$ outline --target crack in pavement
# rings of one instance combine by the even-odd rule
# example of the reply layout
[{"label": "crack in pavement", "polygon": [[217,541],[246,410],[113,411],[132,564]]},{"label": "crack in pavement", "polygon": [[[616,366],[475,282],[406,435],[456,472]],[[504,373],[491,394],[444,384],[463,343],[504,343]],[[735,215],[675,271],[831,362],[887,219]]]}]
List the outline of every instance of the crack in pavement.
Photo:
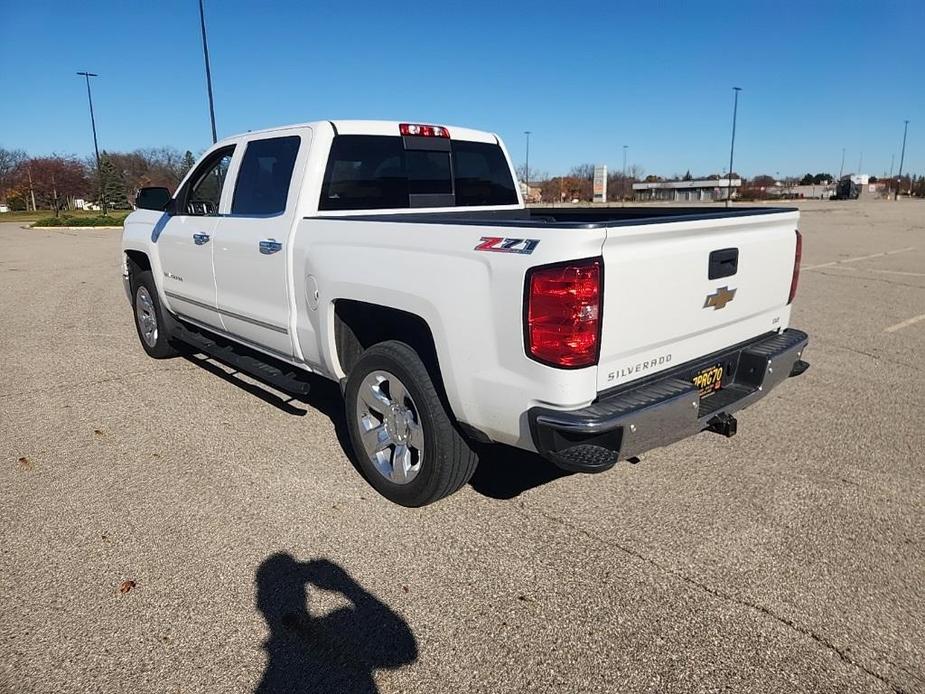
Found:
[{"label": "crack in pavement", "polygon": [[882,361],[907,368],[917,372],[921,372],[920,367],[886,356],[876,354],[859,349],[838,344],[814,337],[815,346],[826,348],[837,349],[868,357],[878,361]]},{"label": "crack in pavement", "polygon": [[[857,275],[853,274],[844,274],[827,272],[817,269],[808,270],[824,276],[863,281],[873,281],[891,285],[917,289],[925,289],[924,286],[895,281],[883,278]],[[859,272],[865,272],[862,268]]]},{"label": "crack in pavement", "polygon": [[[905,694],[906,690],[883,675],[873,670],[851,657],[846,650],[841,649],[823,636],[806,627],[801,626],[791,619],[776,613],[769,608],[712,587],[673,568],[665,566],[636,550],[614,541],[605,539],[568,521],[538,509],[540,515],[550,521],[577,532],[604,546],[614,548],[651,566],[664,574],[672,576],[691,586],[720,600],[745,607],[764,615],[808,638],[835,654],[841,661],[858,669],[890,688],[896,694]],[[921,680],[920,676],[911,676],[915,679]],[[904,668],[900,668],[906,673],[912,675]]]}]

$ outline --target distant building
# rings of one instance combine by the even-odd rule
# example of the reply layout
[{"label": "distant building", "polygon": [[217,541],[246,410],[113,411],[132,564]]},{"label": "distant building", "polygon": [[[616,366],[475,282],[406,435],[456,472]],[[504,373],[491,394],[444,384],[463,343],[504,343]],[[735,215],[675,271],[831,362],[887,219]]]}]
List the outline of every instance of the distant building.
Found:
[{"label": "distant building", "polygon": [[724,200],[728,197],[734,198],[743,181],[739,178],[722,178],[720,179],[710,179],[675,181],[643,182],[633,184],[634,199],[638,201],[703,201]]},{"label": "distant building", "polygon": [[521,180],[519,184],[524,201],[528,203],[540,202],[542,199],[542,190],[539,186],[529,185]]},{"label": "distant building", "polygon": [[771,197],[779,197],[789,199],[828,199],[835,194],[836,186],[834,182],[818,184],[796,185],[779,184],[766,190]]}]

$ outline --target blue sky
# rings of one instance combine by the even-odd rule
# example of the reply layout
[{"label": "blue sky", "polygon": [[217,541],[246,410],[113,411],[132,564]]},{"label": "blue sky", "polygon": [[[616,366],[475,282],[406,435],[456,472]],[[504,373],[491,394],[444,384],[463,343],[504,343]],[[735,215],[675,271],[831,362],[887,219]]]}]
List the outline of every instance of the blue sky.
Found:
[{"label": "blue sky", "polygon": [[[629,162],[657,174],[720,172],[727,166],[733,85],[741,86],[735,168],[746,175],[838,170],[843,146],[847,151],[845,171],[854,171],[863,150],[863,170],[877,174],[889,169],[891,153],[898,164],[904,119],[911,119],[905,169],[925,175],[925,2],[914,0],[815,2],[594,2],[575,5],[565,2],[365,2],[336,3],[206,0],[219,136],[281,124],[331,118],[380,118],[463,125],[499,132],[517,163],[524,160],[524,130],[531,129],[531,167],[556,175],[583,161],[622,166],[622,144],[629,145]],[[84,82],[73,73],[87,69],[102,75],[92,84],[101,148],[119,150],[168,145],[197,152],[211,143],[196,0],[145,2],[6,2],[0,17],[0,146],[23,148],[35,154],[92,152]]]}]

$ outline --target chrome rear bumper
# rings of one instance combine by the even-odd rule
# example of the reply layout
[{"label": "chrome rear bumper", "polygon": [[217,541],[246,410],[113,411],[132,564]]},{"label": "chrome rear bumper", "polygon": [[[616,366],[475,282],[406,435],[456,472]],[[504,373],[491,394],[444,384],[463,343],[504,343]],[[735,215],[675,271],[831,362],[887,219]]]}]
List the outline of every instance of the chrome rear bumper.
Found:
[{"label": "chrome rear bumper", "polygon": [[[736,423],[732,413],[752,404],[789,377],[803,373],[809,365],[800,359],[809,340],[807,334],[798,330],[788,329],[687,363],[639,383],[602,393],[598,401],[582,409],[565,411],[539,407],[533,408],[528,413],[534,444],[539,452],[561,467],[575,471],[593,472],[607,469],[621,459],[631,458],[651,449],[667,445],[709,429],[730,436],[735,433]],[[695,373],[713,364],[722,364],[724,368],[723,388],[703,399],[691,380]]]}]

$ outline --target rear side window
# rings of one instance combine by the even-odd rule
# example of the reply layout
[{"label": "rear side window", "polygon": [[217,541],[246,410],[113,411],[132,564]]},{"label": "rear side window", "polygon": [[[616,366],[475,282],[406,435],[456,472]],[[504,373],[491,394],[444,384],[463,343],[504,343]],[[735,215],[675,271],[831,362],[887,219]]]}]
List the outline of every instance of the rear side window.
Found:
[{"label": "rear side window", "polygon": [[467,141],[452,141],[455,178],[456,206],[507,205],[517,203],[517,195],[508,164],[500,147],[492,144]]},{"label": "rear side window", "polygon": [[247,145],[238,175],[232,205],[231,213],[236,215],[259,216],[279,214],[285,211],[294,165],[300,142],[299,135],[250,141]]},{"label": "rear side window", "polygon": [[364,210],[438,206],[444,207],[517,204],[517,196],[507,162],[499,145],[462,141],[451,141],[450,151],[415,149],[406,149],[400,136],[338,135],[334,140],[323,183],[319,210]]}]

